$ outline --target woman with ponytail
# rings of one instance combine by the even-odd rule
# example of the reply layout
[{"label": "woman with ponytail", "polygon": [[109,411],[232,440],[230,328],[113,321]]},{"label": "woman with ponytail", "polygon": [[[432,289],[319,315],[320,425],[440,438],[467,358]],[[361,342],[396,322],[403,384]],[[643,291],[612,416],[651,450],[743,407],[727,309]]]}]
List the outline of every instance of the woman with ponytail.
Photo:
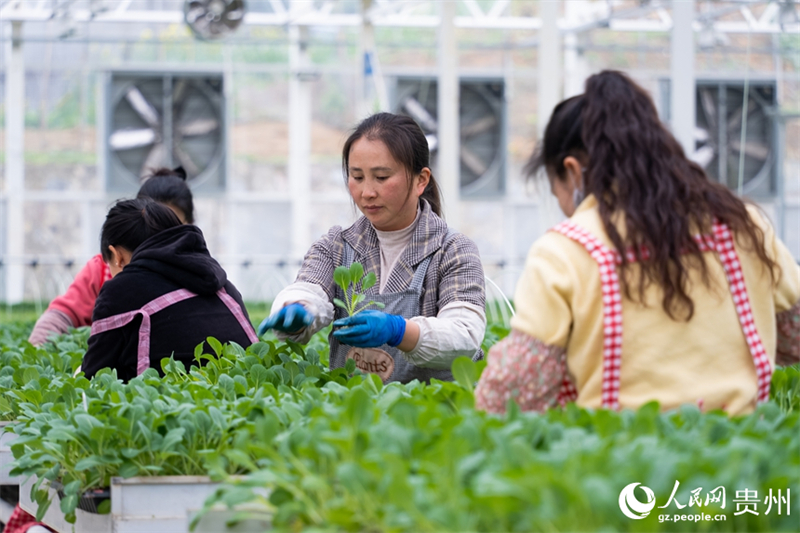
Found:
[{"label": "woman with ponytail", "polygon": [[[260,325],[259,334],[274,328],[280,337],[306,343],[311,335],[333,322],[334,330],[330,336],[330,364],[332,368],[342,367],[350,357],[362,371],[378,374],[385,382],[438,379],[451,380],[450,365],[457,356],[482,357],[480,347],[486,326],[483,272],[477,248],[471,240],[449,228],[442,218],[439,189],[429,167],[429,148],[424,133],[411,118],[381,112],[362,121],[343,145],[343,173],[352,200],[364,215],[346,229],[336,226],[312,245],[304,260],[295,282],[278,294],[272,308],[273,314]],[[354,262],[362,263],[365,271],[376,274],[377,283],[366,291],[366,300],[385,304],[380,310],[373,306],[349,318],[340,307],[334,307],[334,299],[347,300],[334,281],[334,269],[340,266],[349,266]]]},{"label": "woman with ponytail", "polygon": [[543,168],[566,219],[533,244],[515,295],[517,310],[509,337],[493,348],[476,392],[476,406],[491,412],[502,412],[511,399],[524,409],[541,411],[571,401],[590,408],[635,408],[654,399],[666,410],[691,402],[705,409],[723,409],[732,414],[748,413],[768,398],[773,366],[800,361],[800,268],[765,218],[688,159],[677,141],[660,122],[653,102],[645,91],[621,72],[605,71],[588,78],[585,93],[561,102],[554,111],[541,144],[527,167],[530,175]]}]

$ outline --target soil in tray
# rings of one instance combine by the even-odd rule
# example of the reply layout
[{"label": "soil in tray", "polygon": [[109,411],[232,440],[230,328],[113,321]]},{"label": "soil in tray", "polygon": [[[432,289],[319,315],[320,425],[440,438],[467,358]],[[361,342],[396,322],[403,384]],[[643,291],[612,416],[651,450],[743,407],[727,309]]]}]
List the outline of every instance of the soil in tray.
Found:
[{"label": "soil in tray", "polygon": [[[110,500],[110,491],[107,487],[103,489],[93,489],[85,491],[78,500],[78,508],[84,511],[95,514],[99,514],[98,507],[105,501]],[[57,492],[60,499],[64,499],[65,495],[62,484],[58,482],[52,482],[51,485]]]},{"label": "soil in tray", "polygon": [[0,485],[0,499],[1,499],[13,505],[17,505],[19,502],[19,485]]}]

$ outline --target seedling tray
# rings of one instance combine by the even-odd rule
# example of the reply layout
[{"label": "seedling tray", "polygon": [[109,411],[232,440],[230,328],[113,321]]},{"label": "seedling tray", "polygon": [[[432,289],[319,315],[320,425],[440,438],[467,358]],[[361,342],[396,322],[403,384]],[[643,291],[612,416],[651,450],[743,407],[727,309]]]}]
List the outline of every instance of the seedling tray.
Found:
[{"label": "seedling tray", "polygon": [[[204,476],[153,476],[155,477],[112,478],[110,487],[111,513],[103,515],[89,513],[80,509],[76,509],[76,525],[67,523],[60,509],[57,491],[49,486],[50,495],[54,500],[42,521],[59,533],[77,532],[86,533],[188,533],[190,520],[202,509],[204,502],[220,485]],[[220,531],[219,527],[224,527],[224,523],[232,517],[232,513],[213,510],[198,523],[198,531]],[[35,514],[37,505],[30,499],[30,488],[36,482],[34,477],[20,487],[20,504],[28,513]],[[229,530],[233,532],[265,531],[264,522],[247,522]]]},{"label": "seedling tray", "polygon": [[10,448],[11,442],[16,439],[17,435],[13,433],[6,433],[5,428],[15,422],[10,421],[0,422],[0,485],[18,485],[19,481],[18,477],[9,475],[10,469],[9,465],[15,460]]}]

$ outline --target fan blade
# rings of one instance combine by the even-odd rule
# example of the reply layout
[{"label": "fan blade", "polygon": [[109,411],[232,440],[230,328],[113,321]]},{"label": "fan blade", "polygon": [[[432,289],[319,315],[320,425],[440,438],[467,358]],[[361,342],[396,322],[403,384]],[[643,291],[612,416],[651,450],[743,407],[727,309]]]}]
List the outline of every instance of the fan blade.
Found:
[{"label": "fan blade", "polygon": [[[770,150],[767,146],[750,141],[745,143],[744,150],[745,155],[762,161],[768,158]],[[737,152],[741,152],[741,143],[738,141],[731,141],[730,145],[733,151]]]},{"label": "fan blade", "polygon": [[146,123],[153,128],[159,128],[160,118],[156,110],[145,98],[139,90],[139,89],[134,86],[126,92],[126,98],[133,108]]},{"label": "fan blade", "polygon": [[176,143],[173,148],[173,152],[184,168],[189,176],[196,176],[200,174],[200,169],[190,156],[180,145]]},{"label": "fan blade", "polygon": [[219,127],[218,121],[214,119],[200,119],[180,126],[179,131],[182,136],[194,136],[207,134],[215,130]]},{"label": "fan blade", "polygon": [[156,141],[156,134],[154,130],[149,128],[144,129],[128,130],[122,130],[114,132],[109,138],[109,144],[113,150],[128,150],[145,146],[152,144]]},{"label": "fan blade", "polygon": [[477,155],[466,147],[462,146],[460,150],[460,156],[461,160],[472,172],[478,176],[482,175],[487,171],[488,167]]},{"label": "fan blade", "polygon": [[702,167],[705,168],[710,164],[713,159],[715,155],[715,151],[712,147],[708,146],[704,146],[694,152],[690,158],[693,161]]},{"label": "fan blade", "polygon": [[153,170],[165,166],[166,162],[166,150],[163,143],[156,143],[148,154],[140,170],[140,176],[143,176]]},{"label": "fan blade", "polygon": [[438,147],[438,139],[437,135],[433,134],[429,134],[425,136],[428,144],[429,150],[429,152],[434,152]]},{"label": "fan blade", "polygon": [[228,21],[236,22],[238,24],[243,19],[244,15],[244,11],[240,9],[236,9],[225,13],[224,18]]},{"label": "fan blade", "polygon": [[416,120],[422,127],[431,132],[437,131],[438,125],[436,121],[423,105],[419,101],[412,97],[407,97],[403,103],[404,108],[414,120]]},{"label": "fan blade", "polygon": [[497,124],[496,116],[490,115],[489,116],[479,119],[461,129],[461,138],[467,138],[484,132],[491,129]]},{"label": "fan blade", "polygon": [[188,86],[188,84],[186,80],[181,79],[181,80],[176,81],[173,90],[172,98],[173,106],[176,106],[183,102],[182,100]]},{"label": "fan blade", "polygon": [[203,5],[197,2],[191,2],[186,12],[185,18],[187,23],[192,24],[206,15],[206,10]]},{"label": "fan blade", "polygon": [[[743,115],[741,108],[737,108],[737,113],[728,121],[728,125],[729,135],[732,133],[736,135],[739,131],[742,123]],[[751,113],[752,113],[756,106],[756,102],[751,98],[748,103],[748,107],[747,112],[749,117]]]},{"label": "fan blade", "polygon": [[717,116],[716,107],[712,91],[711,89],[705,88],[700,90],[700,100],[701,106],[706,116],[709,128],[713,130],[717,130]]}]

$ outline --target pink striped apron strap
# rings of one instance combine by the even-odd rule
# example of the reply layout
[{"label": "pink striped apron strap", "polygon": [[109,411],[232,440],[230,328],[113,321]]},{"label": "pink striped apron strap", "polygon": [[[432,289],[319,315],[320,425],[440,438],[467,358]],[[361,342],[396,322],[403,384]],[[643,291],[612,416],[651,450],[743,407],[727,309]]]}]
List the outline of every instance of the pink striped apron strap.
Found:
[{"label": "pink striped apron strap", "polygon": [[142,315],[142,322],[139,327],[137,357],[137,375],[140,375],[150,367],[150,357],[149,359],[151,325],[150,316],[176,303],[196,296],[197,295],[185,289],[179,289],[156,298],[138,310],[127,312],[100,320],[93,323],[91,329],[91,335],[97,334],[122,327],[131,322],[135,316]]},{"label": "pink striped apron strap", "polygon": [[217,295],[235,317],[248,337],[251,343],[256,343],[260,341],[251,323],[245,317],[241,307],[235,299],[229,295],[223,287],[217,293]]},{"label": "pink striped apron strap", "polygon": [[144,306],[141,310],[143,317],[139,332],[137,375],[140,375],[150,367],[150,359],[149,355],[150,349],[151,315],[156,313],[178,302],[198,296],[187,289],[179,289],[165,294],[153,300]]},{"label": "pink striped apron strap", "polygon": [[[552,228],[553,230],[581,244],[599,265],[603,304],[604,343],[603,352],[602,407],[616,410],[619,406],[619,398],[622,346],[622,302],[619,281],[616,267],[618,254],[604,245],[600,240],[581,227],[568,220]],[[571,381],[565,378],[559,398],[568,401],[577,399],[577,391]]]},{"label": "pink striped apron strap", "polygon": [[755,365],[758,387],[757,399],[758,403],[763,403],[769,400],[771,380],[773,370],[759,334],[756,327],[740,261],[734,245],[734,237],[726,225],[716,221],[713,227],[715,238],[715,247],[724,268],[736,310],[747,344]]},{"label": "pink striped apron strap", "polygon": [[123,327],[132,321],[134,317],[141,313],[141,310],[135,310],[105,318],[92,323],[91,328],[91,335],[93,336],[103,332]]}]

